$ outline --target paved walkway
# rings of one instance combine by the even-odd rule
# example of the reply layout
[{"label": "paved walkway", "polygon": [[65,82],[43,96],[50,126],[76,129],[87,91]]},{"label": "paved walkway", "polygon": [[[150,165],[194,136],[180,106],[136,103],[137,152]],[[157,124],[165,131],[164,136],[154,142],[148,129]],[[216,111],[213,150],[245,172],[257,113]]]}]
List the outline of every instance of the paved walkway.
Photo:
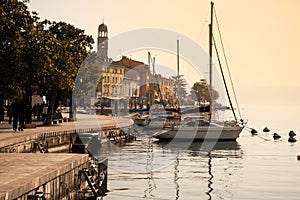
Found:
[{"label": "paved walkway", "polygon": [[[47,183],[49,188],[50,183],[55,179],[59,179],[58,177],[70,172],[79,166],[84,164],[84,163],[88,162],[88,154],[20,154],[16,153],[8,154],[3,153],[5,154],[0,154],[0,159],[2,163],[0,166],[0,199],[15,199]],[[63,179],[68,185],[72,185],[71,181],[75,181],[73,180]],[[58,191],[51,191],[52,194]],[[72,173],[74,177],[74,173]]]},{"label": "paved walkway", "polygon": [[[29,129],[24,129],[24,131],[14,131],[12,128],[12,124],[8,124],[8,121],[6,120],[0,124],[0,147],[2,147],[12,143],[16,143],[32,136],[42,133],[61,131],[65,131],[77,129],[99,128],[99,127],[103,128],[110,127],[124,127],[132,125],[133,121],[129,118],[114,117],[110,116],[95,115],[77,114],[77,120],[74,122],[68,122],[58,123],[57,125],[45,126],[37,126],[37,128]],[[40,125],[41,125],[41,122],[36,122]]]},{"label": "paved walkway", "polygon": [[[23,194],[65,173],[75,167],[75,168],[83,163],[87,162],[88,158],[87,153],[86,155],[68,154],[24,154],[12,153],[8,154],[4,153],[0,155],[0,159],[2,163],[0,166],[0,199],[14,199]],[[76,122],[65,122],[50,126],[38,126],[37,128],[29,129],[24,129],[24,131],[16,131],[12,130],[12,124],[8,124],[7,119],[0,124],[0,147],[4,147],[24,141],[30,140],[36,137],[42,133],[65,131],[70,131],[76,129],[80,129],[116,127],[132,126],[133,122],[130,118],[124,118],[108,116],[78,114]],[[42,125],[39,121],[37,125]]]}]

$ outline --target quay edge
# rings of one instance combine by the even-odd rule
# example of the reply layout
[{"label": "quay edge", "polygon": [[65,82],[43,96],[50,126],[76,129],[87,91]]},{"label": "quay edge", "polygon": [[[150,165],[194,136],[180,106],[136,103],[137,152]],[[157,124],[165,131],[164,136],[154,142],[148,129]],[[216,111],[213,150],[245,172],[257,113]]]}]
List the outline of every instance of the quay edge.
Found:
[{"label": "quay edge", "polygon": [[[38,191],[44,193],[47,199],[51,196],[54,199],[75,199],[78,181],[79,181],[78,175],[80,170],[88,167],[89,163],[88,155],[84,154],[25,154],[12,153],[8,154],[0,154],[0,160],[2,161],[2,165],[0,165],[0,200],[17,199],[28,199],[29,195],[33,195]],[[60,186],[64,184],[64,188]]]}]

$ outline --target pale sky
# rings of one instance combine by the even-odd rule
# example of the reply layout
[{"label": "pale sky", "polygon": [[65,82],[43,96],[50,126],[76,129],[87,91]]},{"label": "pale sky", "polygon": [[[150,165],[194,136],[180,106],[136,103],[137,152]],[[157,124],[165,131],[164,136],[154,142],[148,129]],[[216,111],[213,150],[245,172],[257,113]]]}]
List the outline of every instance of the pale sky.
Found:
[{"label": "pale sky", "polygon": [[[299,57],[300,39],[300,25],[299,21],[300,17],[300,1],[296,0],[215,0],[215,6],[217,15],[221,28],[223,39],[234,82],[238,87],[257,86],[300,86],[300,61]],[[207,49],[207,27],[209,16],[209,12],[210,0],[154,0],[150,1],[142,0],[41,0],[30,0],[29,8],[38,12],[41,19],[45,18],[51,20],[68,22],[86,31],[86,34],[92,35],[96,43],[98,25],[104,20],[108,27],[109,38],[113,37],[124,32],[142,28],[155,28],[166,29],[174,31],[184,35],[197,43],[205,49]],[[147,63],[147,55],[145,54],[140,58],[133,57],[131,58]],[[176,59],[173,59],[170,65],[176,65]],[[162,55],[156,55],[158,64],[160,59]]]}]

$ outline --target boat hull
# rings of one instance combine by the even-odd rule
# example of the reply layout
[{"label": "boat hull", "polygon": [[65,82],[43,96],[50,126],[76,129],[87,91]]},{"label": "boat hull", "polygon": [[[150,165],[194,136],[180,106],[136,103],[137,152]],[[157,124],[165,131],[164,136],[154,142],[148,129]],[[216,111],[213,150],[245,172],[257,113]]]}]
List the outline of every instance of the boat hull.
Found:
[{"label": "boat hull", "polygon": [[240,134],[243,129],[244,128],[240,126],[228,127],[211,127],[207,126],[205,127],[183,127],[171,129],[166,128],[159,131],[153,135],[153,137],[162,140],[171,140],[175,139],[178,140],[236,140],[239,136]]}]

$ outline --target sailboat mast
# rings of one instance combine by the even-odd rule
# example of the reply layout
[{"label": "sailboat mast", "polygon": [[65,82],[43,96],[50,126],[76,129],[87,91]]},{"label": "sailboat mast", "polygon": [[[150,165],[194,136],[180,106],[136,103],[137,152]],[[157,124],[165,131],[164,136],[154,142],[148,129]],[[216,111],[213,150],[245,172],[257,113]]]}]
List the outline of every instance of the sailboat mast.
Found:
[{"label": "sailboat mast", "polygon": [[[178,101],[180,97],[179,96],[179,41],[177,38],[177,72],[176,81],[175,88],[175,92],[178,98]],[[179,101],[178,102],[179,104]]]},{"label": "sailboat mast", "polygon": [[[177,77],[179,80],[179,40],[177,40]],[[177,81],[178,81],[178,80],[177,79]]]},{"label": "sailboat mast", "polygon": [[213,37],[213,10],[214,4],[215,3],[211,2],[211,18],[209,26],[209,71],[210,81],[209,86],[210,84],[209,92],[210,90],[210,96],[212,96],[212,53]]},{"label": "sailboat mast", "polygon": [[155,57],[152,58],[150,54],[149,53],[152,63],[153,69],[153,73],[156,80],[158,91],[161,103],[162,103],[164,110],[165,108],[165,104],[163,100],[162,95],[160,88],[160,84],[158,80],[157,75],[155,72]]}]

